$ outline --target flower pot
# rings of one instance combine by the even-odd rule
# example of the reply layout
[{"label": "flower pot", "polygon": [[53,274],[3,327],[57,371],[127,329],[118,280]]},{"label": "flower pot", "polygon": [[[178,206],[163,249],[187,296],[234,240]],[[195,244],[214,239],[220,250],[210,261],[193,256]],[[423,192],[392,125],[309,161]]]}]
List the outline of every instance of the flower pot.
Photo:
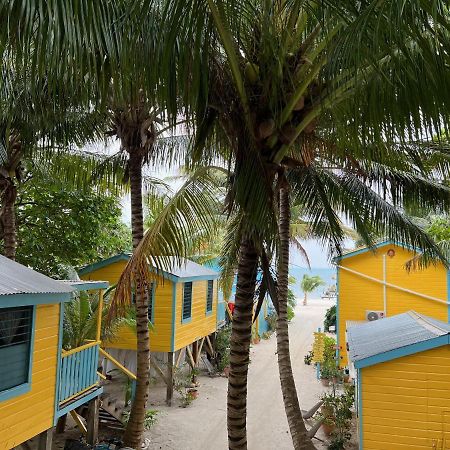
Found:
[{"label": "flower pot", "polygon": [[228,378],[229,376],[230,371],[230,367],[228,366],[224,368],[223,371],[224,376]]},{"label": "flower pot", "polygon": [[334,377],[331,378],[331,383],[333,384],[337,384],[339,382],[339,378],[334,376]]},{"label": "flower pot", "polygon": [[344,383],[349,383],[350,381],[350,376],[351,375],[348,374],[344,375],[343,379]]},{"label": "flower pot", "polygon": [[330,379],[326,378],[321,378],[321,382],[323,386],[329,386],[330,384]]},{"label": "flower pot", "polygon": [[335,424],[333,423],[329,423],[324,422],[321,426],[323,431],[324,432],[326,436],[330,436],[334,430],[335,428]]},{"label": "flower pot", "polygon": [[198,396],[198,390],[196,389],[190,388],[192,389],[188,389],[188,392],[192,399],[196,399]]}]

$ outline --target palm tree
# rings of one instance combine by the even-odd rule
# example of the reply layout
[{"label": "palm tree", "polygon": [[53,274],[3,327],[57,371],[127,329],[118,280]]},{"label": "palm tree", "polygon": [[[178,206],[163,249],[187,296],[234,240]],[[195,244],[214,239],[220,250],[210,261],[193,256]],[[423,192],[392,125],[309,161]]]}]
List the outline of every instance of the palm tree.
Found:
[{"label": "palm tree", "polygon": [[307,295],[312,292],[319,287],[324,285],[325,284],[323,280],[322,280],[320,276],[310,276],[306,274],[304,274],[302,279],[300,285],[301,288],[304,293],[303,305],[306,306],[307,304]]},{"label": "palm tree", "polygon": [[[397,2],[389,1],[376,6],[363,4],[355,8],[348,2],[289,1],[285,2],[198,0],[180,2],[168,1],[167,49],[174,48],[181,57],[175,76],[191,81],[181,97],[194,109],[198,136],[195,156],[206,145],[214,143],[219,148],[228,147],[234,158],[233,177],[230,184],[229,209],[239,212],[240,220],[233,225],[240,244],[235,239],[229,250],[239,248],[238,286],[235,304],[238,313],[233,322],[228,402],[228,425],[229,447],[233,449],[246,448],[246,381],[252,305],[258,263],[267,268],[265,253],[273,244],[278,184],[286,170],[295,169],[297,184],[291,189],[294,196],[301,196],[307,213],[322,237],[328,235],[331,249],[340,252],[344,234],[334,206],[342,203],[351,220],[362,233],[375,210],[377,226],[428,249],[440,256],[431,241],[371,188],[371,182],[381,180],[387,159],[398,161],[394,181],[401,179],[403,184],[395,184],[396,194],[404,195],[413,185],[408,177],[400,175],[403,146],[411,136],[421,137],[417,123],[430,124],[432,120],[440,121],[438,111],[447,109],[437,94],[439,87],[433,80],[423,89],[428,70],[433,65],[439,81],[448,86],[449,78],[443,69],[443,59],[428,60],[427,55],[437,54],[430,23],[438,30],[438,45],[448,46],[444,14],[437,20],[431,19],[430,10],[415,3],[408,5],[399,15]],[[312,164],[318,151],[323,151],[338,170],[353,159],[366,162],[367,178],[357,182],[355,177],[345,178],[322,166],[316,170]],[[309,439],[291,428],[295,448],[312,448]],[[431,195],[424,195],[432,187],[423,180],[414,193],[432,204]],[[326,198],[327,181],[333,182],[327,191],[336,194],[338,180],[343,182],[338,203],[334,197]],[[434,185],[437,202],[447,203],[448,191]],[[383,107],[379,107],[379,98],[368,93],[383,92]],[[446,11],[441,1],[439,5],[432,11]],[[355,200],[358,193],[364,195],[366,201]],[[351,170],[357,175],[359,168],[354,163]],[[421,27],[410,17],[420,17]],[[430,109],[430,97],[435,99]]]},{"label": "palm tree", "polygon": [[[268,271],[268,255],[273,254],[279,235],[277,227],[279,182],[287,169],[294,169],[296,184],[291,183],[291,194],[300,198],[321,236],[328,236],[331,250],[340,251],[344,234],[338,220],[340,205],[370,245],[371,241],[364,228],[372,220],[378,228],[413,245],[429,249],[432,256],[441,256],[430,239],[373,189],[373,183],[384,184],[394,203],[400,204],[404,196],[415,194],[423,204],[448,204],[448,191],[417,176],[411,177],[401,167],[407,141],[421,138],[424,130],[440,129],[449,104],[449,75],[444,61],[449,49],[445,2],[437,0],[427,4],[415,2],[400,3],[390,0],[374,5],[347,1],[318,3],[312,0],[294,0],[286,2],[201,0],[168,0],[165,6],[165,26],[161,35],[165,53],[158,68],[164,80],[164,89],[160,90],[172,115],[176,112],[178,95],[184,100],[182,109],[196,125],[197,139],[192,158],[195,162],[212,161],[216,152],[228,151],[231,170],[227,208],[233,218],[225,242],[231,261],[239,257],[236,314],[233,326],[228,402],[229,448],[246,449],[246,398],[249,343],[257,267],[262,264],[267,285],[272,285]],[[104,30],[105,12],[94,9],[80,28],[98,38],[105,36],[101,50],[106,53],[115,46],[114,27]],[[7,29],[19,43],[31,35],[48,36],[48,22],[37,20],[22,33]],[[149,233],[139,246],[131,267],[138,267],[145,259],[138,254],[154,255],[156,235]],[[27,11],[13,5],[8,11],[12,23],[29,23]],[[338,172],[328,170],[322,165],[315,166],[312,150],[325,153]],[[303,428],[300,434],[292,432],[295,448],[312,448]],[[166,235],[164,248],[183,252],[182,241],[169,243],[175,235]],[[132,15],[148,18],[146,2],[137,3]],[[364,180],[339,172],[350,161],[363,162],[362,168],[353,162],[348,168]],[[73,57],[77,34],[68,37],[69,56]],[[386,160],[396,160],[396,171],[385,170]],[[51,27],[58,23],[63,14],[52,17]],[[90,22],[93,15],[98,17],[102,26]],[[423,152],[416,152],[416,161],[420,162]],[[304,426],[300,415],[297,422]],[[73,19],[80,21],[81,13]]]}]

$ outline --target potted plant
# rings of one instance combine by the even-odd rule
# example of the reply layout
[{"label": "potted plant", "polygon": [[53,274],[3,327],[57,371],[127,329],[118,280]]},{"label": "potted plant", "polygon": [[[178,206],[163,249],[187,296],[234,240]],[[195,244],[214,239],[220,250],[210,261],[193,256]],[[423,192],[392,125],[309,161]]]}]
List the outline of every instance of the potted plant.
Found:
[{"label": "potted plant", "polygon": [[323,386],[328,386],[330,385],[331,369],[328,365],[322,365],[320,369],[320,376],[321,382]]},{"label": "potted plant", "polygon": [[335,396],[332,394],[325,394],[321,397],[322,403],[323,401],[321,408],[321,415],[325,418],[332,418],[334,415],[334,400]]},{"label": "potted plant", "polygon": [[332,434],[336,427],[335,423],[333,418],[324,418],[322,424],[322,429],[323,431],[326,436],[330,436]]},{"label": "potted plant", "polygon": [[345,383],[349,383],[350,381],[350,376],[349,369],[344,369],[343,376],[343,382]]}]

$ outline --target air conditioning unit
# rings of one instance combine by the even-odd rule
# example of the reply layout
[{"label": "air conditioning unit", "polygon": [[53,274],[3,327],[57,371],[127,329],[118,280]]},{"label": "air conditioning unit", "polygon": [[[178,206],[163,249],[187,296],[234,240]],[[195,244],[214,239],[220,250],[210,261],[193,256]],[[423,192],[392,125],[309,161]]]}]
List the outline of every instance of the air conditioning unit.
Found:
[{"label": "air conditioning unit", "polygon": [[366,320],[371,321],[373,321],[385,318],[385,314],[384,311],[380,311],[368,310],[366,312]]}]

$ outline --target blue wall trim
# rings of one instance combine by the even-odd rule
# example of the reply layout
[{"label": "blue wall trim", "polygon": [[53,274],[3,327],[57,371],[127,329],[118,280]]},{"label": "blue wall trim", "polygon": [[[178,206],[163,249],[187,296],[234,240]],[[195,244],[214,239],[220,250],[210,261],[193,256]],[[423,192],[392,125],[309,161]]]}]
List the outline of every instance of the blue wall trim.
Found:
[{"label": "blue wall trim", "polygon": [[359,361],[354,362],[355,367],[359,369],[381,363],[424,351],[450,344],[450,335],[446,335],[440,336],[427,341],[421,342],[396,349],[383,353],[359,360]]},{"label": "blue wall trim", "polygon": [[59,328],[58,342],[57,359],[56,387],[55,394],[54,419],[54,426],[56,425],[58,417],[57,415],[59,402],[59,397],[61,378],[61,364],[62,360],[61,356],[62,354],[63,332],[64,307],[64,303],[61,303],[60,307]]},{"label": "blue wall trim", "polygon": [[129,261],[131,254],[121,253],[106,259],[97,262],[86,266],[78,270],[78,274],[81,275],[85,275],[101,268],[102,268],[119,261]]},{"label": "blue wall trim", "polygon": [[363,418],[362,420],[363,415],[362,406],[363,406],[362,399],[362,370],[358,368],[357,373],[357,389],[358,397],[357,401],[358,405],[358,417],[359,425],[358,429],[359,445],[359,450],[363,450]]},{"label": "blue wall trim", "polygon": [[332,262],[336,262],[365,253],[374,251],[376,249],[389,245],[394,245],[406,249],[420,253],[422,250],[400,242],[388,240],[376,244],[372,247],[365,247],[358,250],[353,251],[334,258]]},{"label": "blue wall trim", "polygon": [[[103,260],[93,264],[84,267],[78,270],[78,275],[85,275],[119,261],[129,261],[131,254],[122,253]],[[178,282],[199,281],[217,279],[220,275],[219,273],[212,275],[208,275],[188,277],[178,277],[168,272],[161,270],[156,271],[152,270],[167,279],[173,282]]]},{"label": "blue wall trim", "polygon": [[175,350],[175,342],[176,322],[176,311],[177,295],[176,297],[177,291],[177,283],[173,283],[172,286],[172,320],[171,341],[171,351],[174,352]]},{"label": "blue wall trim", "polygon": [[55,420],[57,421],[58,418],[66,414],[82,405],[95,398],[102,394],[103,390],[103,387],[98,387],[96,390],[72,403],[57,411],[56,410],[56,415]]},{"label": "blue wall trim", "polygon": [[339,324],[340,324],[339,318],[340,300],[339,302],[340,294],[340,289],[339,280],[340,268],[337,268],[336,273],[336,342],[337,348],[336,353],[337,363],[339,367],[341,362],[340,355],[340,337],[339,339],[340,333],[340,328]]},{"label": "blue wall trim", "polygon": [[447,293],[448,311],[448,322],[450,325],[450,268],[447,272]]},{"label": "blue wall trim", "polygon": [[84,283],[77,282],[73,284],[69,283],[68,284],[78,291],[86,291],[93,290],[106,289],[109,287],[109,283],[105,281],[97,281],[99,282],[91,281],[86,281],[88,282]]},{"label": "blue wall trim", "polygon": [[4,295],[0,296],[0,308],[14,307],[21,306],[30,306],[44,304],[55,304],[63,302],[67,302],[71,300],[72,296],[71,292],[67,292],[65,293],[56,293],[34,294],[16,294]]}]

